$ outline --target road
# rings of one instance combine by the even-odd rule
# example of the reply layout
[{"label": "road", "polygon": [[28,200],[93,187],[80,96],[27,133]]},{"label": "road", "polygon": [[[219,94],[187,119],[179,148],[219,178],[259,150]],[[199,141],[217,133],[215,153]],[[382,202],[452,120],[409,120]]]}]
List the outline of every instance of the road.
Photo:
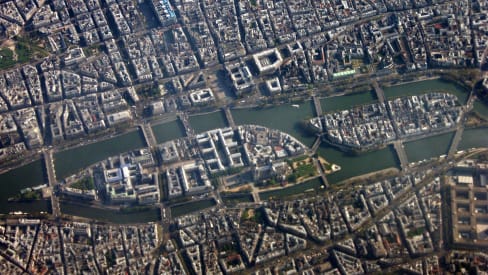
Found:
[{"label": "road", "polygon": [[[378,211],[375,215],[360,226],[353,232],[347,234],[340,239],[334,241],[334,243],[326,246],[327,247],[331,247],[337,243],[347,239],[354,238],[358,235],[363,234],[366,229],[377,223],[389,213],[397,208],[412,196],[415,196],[419,191],[421,189],[431,182],[436,177],[443,175],[459,161],[471,157],[471,156],[481,152],[486,152],[486,149],[480,149],[472,152],[463,154],[462,156],[458,156],[455,161],[449,161],[446,159],[440,163],[436,163],[414,168],[411,169],[411,172],[420,171],[420,170],[425,171],[431,168],[431,173],[427,175],[423,180],[405,192],[396,197],[385,207]],[[443,251],[440,252],[436,251],[431,254],[436,254],[443,253]],[[344,188],[341,186],[336,186],[336,188]],[[447,224],[442,223],[446,227]]]}]

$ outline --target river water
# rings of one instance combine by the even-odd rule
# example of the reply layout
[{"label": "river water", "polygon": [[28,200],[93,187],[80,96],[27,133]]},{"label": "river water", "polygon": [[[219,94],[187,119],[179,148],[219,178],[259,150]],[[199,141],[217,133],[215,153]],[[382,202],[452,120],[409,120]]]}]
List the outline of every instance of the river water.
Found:
[{"label": "river water", "polygon": [[372,91],[364,91],[364,92],[352,94],[351,95],[339,96],[324,98],[320,100],[322,108],[322,111],[326,113],[336,111],[347,109],[358,105],[370,103],[377,102],[376,97]]},{"label": "river water", "polygon": [[144,143],[142,135],[140,131],[134,131],[129,133],[102,141],[60,152],[54,155],[54,161],[57,179],[60,180],[75,173],[84,168],[90,165],[112,156],[128,151],[144,147]]},{"label": "river water", "polygon": [[189,119],[190,126],[195,130],[195,133],[199,133],[215,129],[220,128],[226,127],[227,125],[224,113],[222,111],[219,111],[207,114],[190,116]]},{"label": "river water", "polygon": [[311,180],[310,180],[303,183],[294,185],[277,190],[274,190],[260,193],[259,195],[261,200],[267,200],[272,199],[276,200],[287,197],[287,196],[291,196],[305,192],[309,192],[313,194],[317,194],[322,190],[321,187],[324,184],[320,178],[316,178]]},{"label": "river water", "polygon": [[280,130],[289,134],[298,139],[306,145],[310,146],[314,143],[315,138],[304,133],[300,127],[300,123],[314,116],[313,108],[313,104],[311,100],[301,103],[298,108],[288,105],[282,105],[273,107],[238,109],[233,109],[231,112],[236,125],[249,124],[255,124],[265,126],[269,128]]},{"label": "river water", "polygon": [[479,129],[468,129],[463,132],[463,137],[459,145],[459,150],[464,150],[472,148],[483,147],[488,147],[488,128],[481,128]]},{"label": "river water", "polygon": [[433,157],[438,157],[438,156],[447,154],[449,149],[450,143],[455,133],[456,132],[451,132],[444,134],[438,135],[410,142],[404,144],[407,155],[409,162],[417,162],[423,160],[427,160]]},{"label": "river water", "polygon": [[34,213],[35,212],[48,211],[48,205],[46,201],[37,201],[26,203],[18,203],[8,202],[9,198],[19,194],[20,190],[30,187],[41,185],[47,183],[46,177],[44,175],[42,162],[38,160],[21,167],[0,175],[0,213],[4,214],[13,211],[18,211]]},{"label": "river water", "polygon": [[473,110],[483,117],[483,118],[488,119],[488,106],[480,101],[478,100],[476,100],[473,107]]},{"label": "river water", "polygon": [[[301,122],[314,116],[313,105],[311,101],[305,101],[297,108],[287,105],[263,108],[231,109],[236,125],[245,124],[257,124],[287,132],[309,146],[313,143],[315,138],[304,133],[300,126]],[[113,155],[145,146],[139,130],[107,140],[62,152],[55,154],[55,166],[58,180],[78,171],[82,168]],[[357,156],[346,154],[330,146],[323,144],[318,148],[318,153],[327,160],[342,167],[341,171],[328,176],[329,183],[335,183],[359,175],[391,167],[398,168],[399,164],[393,149],[389,147]],[[0,175],[0,212],[6,212],[25,209],[47,209],[47,204],[42,202],[43,207],[38,205],[23,207],[7,202],[8,197],[15,195],[20,189],[45,183],[41,162],[37,161],[4,174]],[[463,89],[451,83],[444,82],[440,80],[428,80],[384,88],[386,98],[390,98],[408,94],[419,94],[431,91],[446,91],[457,95],[461,102],[465,102],[467,94]],[[452,133],[432,137],[405,144],[408,158],[411,162],[438,156],[447,153]],[[352,107],[353,106],[376,101],[374,93],[370,91],[352,95],[324,98],[320,100],[324,113]],[[198,132],[226,126],[226,121],[222,111],[190,117],[190,125]],[[179,120],[153,125],[153,131],[159,143],[184,136],[184,130]],[[465,130],[459,149],[488,146],[488,128]],[[64,205],[62,210],[75,215],[88,215],[86,211],[79,212],[76,208]],[[476,103],[475,108],[478,112],[488,115],[488,107]],[[189,211],[184,207],[172,209],[177,215]],[[154,213],[140,215],[150,219],[155,218]],[[122,214],[129,218],[138,215]],[[115,214],[107,211],[106,215]],[[191,204],[191,208],[199,206]],[[134,218],[136,222],[142,221]]]},{"label": "river water", "polygon": [[177,120],[176,120],[166,123],[159,124],[151,127],[156,138],[158,143],[163,143],[163,142],[182,137],[184,136],[184,130],[183,125]]},{"label": "river water", "polygon": [[364,153],[359,155],[354,155],[347,153],[345,153],[329,145],[322,144],[318,150],[318,154],[329,162],[339,165],[341,170],[332,174],[327,177],[329,183],[334,184],[352,177],[392,167],[397,168],[399,167],[393,148],[389,146],[383,149]]},{"label": "river water", "polygon": [[424,93],[441,91],[442,92],[448,92],[457,96],[461,104],[465,104],[469,95],[463,88],[455,84],[437,79],[432,79],[434,80],[429,80],[407,83],[384,88],[385,97],[389,99],[401,96],[414,95],[424,94]]},{"label": "river water", "polygon": [[122,224],[129,223],[144,223],[159,220],[159,209],[155,208],[129,213],[124,213],[114,210],[109,210],[91,207],[84,205],[80,205],[72,203],[65,202],[61,202],[61,210],[63,214],[82,217],[90,219],[102,221]]},{"label": "river water", "polygon": [[202,200],[185,203],[175,206],[171,207],[170,212],[171,210],[171,216],[173,217],[177,217],[191,213],[200,210],[214,206],[216,203],[214,199],[206,199]]}]

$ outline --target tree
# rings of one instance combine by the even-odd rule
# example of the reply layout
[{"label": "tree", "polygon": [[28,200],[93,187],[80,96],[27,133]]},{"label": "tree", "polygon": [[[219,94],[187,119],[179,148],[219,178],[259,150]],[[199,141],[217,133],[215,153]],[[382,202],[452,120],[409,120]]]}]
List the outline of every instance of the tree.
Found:
[{"label": "tree", "polygon": [[289,175],[287,179],[290,183],[291,182],[295,183],[297,180],[297,176],[294,172],[293,174]]}]

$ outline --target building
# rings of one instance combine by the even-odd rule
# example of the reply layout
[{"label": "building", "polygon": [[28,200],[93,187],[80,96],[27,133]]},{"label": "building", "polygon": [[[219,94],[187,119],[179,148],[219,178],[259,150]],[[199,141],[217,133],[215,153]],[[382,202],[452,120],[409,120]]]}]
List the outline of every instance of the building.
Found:
[{"label": "building", "polygon": [[207,176],[206,171],[202,163],[196,162],[191,163],[180,166],[178,170],[181,181],[181,184],[186,195],[194,195],[204,193],[212,190],[212,186],[210,181]]},{"label": "building", "polygon": [[130,121],[132,117],[130,113],[131,112],[127,110],[107,115],[108,124],[111,126],[124,123]]},{"label": "building", "polygon": [[251,92],[254,88],[255,84],[251,73],[248,66],[240,62],[228,64],[226,66],[226,70],[231,80],[235,94],[239,96],[245,93]]},{"label": "building", "polygon": [[257,54],[253,55],[253,59],[258,69],[260,74],[263,74],[272,73],[278,69],[281,65],[283,61],[283,59],[278,49],[274,48],[275,49],[270,49]]},{"label": "building", "polygon": [[87,200],[97,200],[98,198],[97,194],[95,190],[83,190],[75,188],[67,187],[63,186],[62,189],[62,193],[68,196],[74,197]]},{"label": "building", "polygon": [[169,1],[167,0],[154,0],[151,2],[154,10],[157,16],[158,21],[164,26],[168,26],[173,24],[177,22],[177,18],[175,13]]},{"label": "building", "polygon": [[197,90],[192,92],[190,92],[190,98],[192,105],[197,106],[202,105],[206,105],[210,103],[215,101],[215,98],[213,93],[211,89],[210,88],[206,88],[206,89]]},{"label": "building", "polygon": [[178,175],[177,170],[173,168],[169,168],[171,169],[166,170],[165,174],[167,185],[167,195],[169,199],[172,199],[183,195],[183,192],[179,176]]}]

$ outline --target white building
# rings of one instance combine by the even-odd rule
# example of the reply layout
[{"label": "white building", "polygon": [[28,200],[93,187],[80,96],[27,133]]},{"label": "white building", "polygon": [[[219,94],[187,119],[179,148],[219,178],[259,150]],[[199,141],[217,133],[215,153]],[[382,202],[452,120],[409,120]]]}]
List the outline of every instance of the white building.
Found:
[{"label": "white building", "polygon": [[254,55],[253,56],[254,61],[260,73],[260,74],[267,73],[271,73],[278,69],[281,65],[283,61],[283,59],[278,49],[274,48],[275,49],[269,49],[260,53],[258,53]]}]

